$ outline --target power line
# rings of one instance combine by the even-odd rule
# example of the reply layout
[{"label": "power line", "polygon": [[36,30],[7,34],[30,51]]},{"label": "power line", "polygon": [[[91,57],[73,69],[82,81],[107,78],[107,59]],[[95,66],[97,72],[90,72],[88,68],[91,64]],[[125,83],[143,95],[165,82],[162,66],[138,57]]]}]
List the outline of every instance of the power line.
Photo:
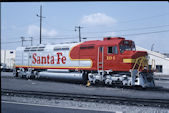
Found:
[{"label": "power line", "polygon": [[163,16],[169,16],[169,12],[166,13],[160,14],[159,15],[155,15],[147,17],[146,17],[135,19],[124,21],[118,21],[121,23],[126,23],[138,21],[142,20],[140,21],[153,18],[157,18]]},{"label": "power line", "polygon": [[115,32],[128,31],[132,31],[130,30],[134,31],[139,30],[150,29],[164,27],[169,27],[169,25],[160,25],[162,26],[158,26],[146,27],[134,28],[126,29],[118,30],[112,31],[114,30],[110,31],[103,31],[89,32],[83,32],[86,33],[104,33],[111,32]]},{"label": "power line", "polygon": [[[44,37],[70,37],[71,36],[72,38],[72,35],[58,35],[56,36],[41,36]],[[76,35],[75,37],[77,37]]]},{"label": "power line", "polygon": [[[121,36],[127,36],[138,35],[142,35],[151,34],[165,32],[169,32],[169,30],[162,30],[160,31],[156,31],[148,32],[138,33],[132,34],[128,34],[118,35]],[[99,37],[93,36],[87,36],[84,38],[94,38],[103,37],[107,37],[105,36],[97,36]],[[45,38],[48,39],[71,39],[75,37],[72,37],[66,38],[62,37],[64,38]]]},{"label": "power line", "polygon": [[44,19],[43,22],[43,24],[47,25],[53,28],[56,28],[61,31],[68,32],[73,32],[75,30],[71,29],[66,29],[69,27],[65,28],[64,28],[60,26],[58,27],[57,25],[53,25],[53,22],[52,25]]},{"label": "power line", "polygon": [[121,36],[125,36],[138,35],[151,34],[164,32],[169,32],[169,30],[161,30],[163,31],[159,31],[147,32],[142,33],[132,34],[121,35]]},{"label": "power line", "polygon": [[67,38],[64,37],[60,38],[43,38],[46,39],[72,39],[77,37],[69,37]]},{"label": "power line", "polygon": [[31,45],[33,45],[33,37],[27,37],[31,39],[29,40],[25,40],[25,37],[21,37],[21,41],[17,41],[7,42],[1,42],[1,44],[7,44],[14,43],[18,43],[22,42],[22,46],[23,46],[23,42],[26,41],[31,41]]},{"label": "power line", "polygon": [[[123,24],[132,22],[141,21],[149,19],[152,19],[164,16],[169,16],[169,12],[166,12],[166,13],[155,15],[150,16],[141,18],[132,19],[125,21],[118,21],[118,23],[122,23]],[[103,27],[101,26],[96,26],[99,27]],[[87,28],[88,28],[88,27],[87,26]]]},{"label": "power line", "polygon": [[[91,33],[89,34],[96,33],[102,33],[115,32],[125,31],[129,31],[133,30],[134,31],[139,30],[150,29],[164,27],[169,27],[169,25],[161,25],[157,26],[154,26],[146,27],[134,28],[124,29],[112,31],[103,31],[89,32],[83,32],[85,33],[89,33],[87,34]],[[60,36],[56,35],[58,36],[41,36],[44,37],[48,37],[52,39],[55,39],[50,37],[59,37],[68,38],[73,38],[77,36],[72,37],[72,35],[66,35]],[[62,38],[58,38],[60,39]]]},{"label": "power line", "polygon": [[[158,33],[165,32],[169,32],[169,30],[162,30],[160,31],[156,31],[148,32],[138,33],[132,34],[128,34],[118,35],[121,36],[127,36],[140,35],[144,35]],[[98,37],[95,36],[88,36],[84,38],[99,38],[99,37],[102,38],[107,36],[96,36]],[[63,37],[64,38],[44,38],[47,39],[72,39],[76,37],[71,37],[67,38]],[[0,44],[5,44],[14,43],[18,43],[22,41],[15,41],[13,42],[3,42]],[[37,40],[39,39],[35,39],[33,40]]]},{"label": "power line", "polygon": [[[144,35],[158,33],[165,32],[169,32],[169,30],[161,30],[163,31],[158,31],[146,32],[133,34],[128,34],[118,35],[118,37],[124,36],[128,36],[139,35]],[[98,37],[94,36],[92,37],[84,37],[87,38],[97,38],[102,37],[102,38],[107,36],[96,36]],[[117,37],[116,35],[115,37]]]},{"label": "power line", "polygon": [[[119,21],[117,22],[124,23],[132,22],[136,21],[140,21],[153,18],[157,18],[163,16],[169,16],[169,12],[166,12],[166,13],[154,15],[146,17],[140,18],[132,19],[125,21]],[[72,31],[74,30],[70,30],[63,28],[60,29],[64,29],[66,31]],[[44,21],[46,21],[45,19]],[[98,27],[98,26],[97,25],[97,27]],[[88,27],[87,26],[87,28],[88,28]]]},{"label": "power line", "polygon": [[[156,26],[148,27],[134,28],[129,29],[117,30],[113,32],[122,31],[126,31],[135,30],[147,29],[151,28],[149,29],[153,28],[164,27],[168,27],[169,25],[163,25],[159,26]],[[77,37],[78,36],[74,36],[74,37],[70,35],[64,35],[62,36],[41,36],[44,37],[49,37],[47,38],[43,38],[46,39],[69,39]],[[12,42],[2,42],[2,44],[15,43],[22,42],[20,41],[16,41]],[[98,31],[96,32],[83,32],[86,33],[102,33],[100,32]],[[113,31],[102,31],[102,32],[103,33],[107,32],[111,32]],[[38,38],[34,38],[34,40],[40,40]],[[56,38],[51,38],[51,37],[55,37]],[[134,34],[129,34],[132,35]],[[89,36],[88,38],[90,38]],[[92,38],[94,38],[93,36]],[[57,38],[58,37],[60,38]]]},{"label": "power line", "polygon": [[20,41],[15,41],[13,42],[3,42],[0,44],[4,44],[15,43],[22,42]]}]

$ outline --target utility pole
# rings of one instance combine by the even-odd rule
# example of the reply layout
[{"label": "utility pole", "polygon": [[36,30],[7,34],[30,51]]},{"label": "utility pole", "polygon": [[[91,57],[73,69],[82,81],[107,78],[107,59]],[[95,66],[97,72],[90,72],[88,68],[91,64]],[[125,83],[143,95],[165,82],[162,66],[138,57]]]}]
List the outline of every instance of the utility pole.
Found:
[{"label": "utility pole", "polygon": [[41,34],[42,22],[42,18],[46,18],[44,17],[42,17],[42,4],[40,7],[40,16],[37,14],[37,17],[40,17],[40,43],[41,45]]},{"label": "utility pole", "polygon": [[151,47],[151,51],[153,51],[154,47],[155,44],[153,43]]},{"label": "utility pole", "polygon": [[28,37],[32,39],[30,40],[31,42],[31,47],[33,44],[33,37]]},{"label": "utility pole", "polygon": [[21,37],[22,45],[23,48],[23,41],[25,41],[25,37]]},{"label": "utility pole", "polygon": [[79,42],[81,42],[81,28],[82,28],[84,27],[76,26],[75,27],[75,31],[78,31],[76,30],[78,27],[79,35]]},{"label": "utility pole", "polygon": [[28,37],[32,39],[28,40],[26,40],[25,37],[21,37],[22,45],[23,48],[23,42],[26,41],[31,41],[31,47],[33,44],[33,37]]}]

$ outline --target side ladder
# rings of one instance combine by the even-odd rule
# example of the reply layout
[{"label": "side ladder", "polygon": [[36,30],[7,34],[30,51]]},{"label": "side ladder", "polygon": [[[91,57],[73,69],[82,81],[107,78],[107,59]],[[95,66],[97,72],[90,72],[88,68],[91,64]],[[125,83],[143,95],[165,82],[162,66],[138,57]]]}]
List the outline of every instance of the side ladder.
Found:
[{"label": "side ladder", "polygon": [[[104,70],[104,47],[99,47],[98,49],[98,53],[97,66],[98,73],[101,77],[101,82],[103,80]],[[101,52],[101,53],[100,54],[100,52]]]}]

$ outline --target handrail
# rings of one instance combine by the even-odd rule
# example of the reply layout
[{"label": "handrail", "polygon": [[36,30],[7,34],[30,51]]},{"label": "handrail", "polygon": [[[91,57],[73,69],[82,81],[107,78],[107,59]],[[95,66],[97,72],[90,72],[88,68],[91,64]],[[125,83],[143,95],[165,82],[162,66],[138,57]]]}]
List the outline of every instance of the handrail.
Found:
[{"label": "handrail", "polygon": [[[142,67],[143,70],[146,65],[148,67],[148,59],[147,61],[146,57],[140,57],[138,58],[137,58],[134,65],[132,69],[133,71],[136,67],[137,64],[138,66],[137,70],[139,73],[140,68]],[[149,68],[147,68],[147,69],[148,69]]]}]

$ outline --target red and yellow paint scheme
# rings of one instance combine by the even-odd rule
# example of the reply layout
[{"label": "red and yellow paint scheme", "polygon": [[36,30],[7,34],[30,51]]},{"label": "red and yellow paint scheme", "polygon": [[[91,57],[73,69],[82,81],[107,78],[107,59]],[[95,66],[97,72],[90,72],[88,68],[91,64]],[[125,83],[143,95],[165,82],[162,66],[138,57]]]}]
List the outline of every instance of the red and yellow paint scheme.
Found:
[{"label": "red and yellow paint scheme", "polygon": [[[100,62],[102,58],[101,57],[103,56],[103,61],[104,65],[103,69],[105,70],[120,71],[130,71],[128,70],[132,69],[133,65],[134,64],[136,59],[140,57],[144,57],[147,56],[147,52],[145,51],[136,51],[135,48],[134,42],[130,40],[125,40],[125,38],[115,37],[117,38],[104,38],[104,40],[102,41],[98,40],[94,41],[87,41],[76,46],[72,49],[70,53],[70,58],[80,60],[87,59],[85,60],[90,59],[92,62],[93,63],[91,68],[85,69],[87,68],[79,68],[82,70],[98,70],[97,68],[98,58],[98,54],[100,57]],[[125,46],[124,41],[128,42],[129,50],[121,50],[119,49],[123,49],[119,47],[121,46]],[[117,52],[115,53],[111,52],[111,47],[115,47],[116,45],[117,49]],[[98,53],[98,49],[102,46],[103,50]],[[110,52],[108,52],[109,50],[107,49],[110,49]],[[102,54],[103,51],[103,55]]]},{"label": "red and yellow paint scheme", "polygon": [[[102,40],[96,40],[88,41],[80,43],[70,43],[50,45],[44,45],[25,47],[19,47],[16,49],[15,70],[16,76],[20,75],[21,76],[26,75],[27,79],[28,78],[33,75],[36,78],[40,76],[48,76],[56,78],[57,76],[58,78],[62,77],[66,79],[68,78],[72,78],[80,76],[84,81],[89,80],[90,83],[95,83],[98,81],[104,82],[106,84],[118,83],[129,86],[138,85],[145,87],[150,86],[154,86],[153,74],[148,72],[148,68],[147,57],[148,55],[146,51],[136,51],[134,42],[131,40],[127,40],[121,37],[106,37]],[[54,69],[69,70],[69,72],[76,72],[74,73],[58,73],[44,72],[50,69]],[[81,74],[77,74],[77,72],[80,73]],[[61,76],[59,75],[64,74]]]},{"label": "red and yellow paint scheme", "polygon": [[[101,61],[103,56],[103,70],[122,71],[129,71],[133,66],[137,58],[147,56],[147,52],[143,51],[136,51],[135,48],[134,42],[130,40],[125,40],[125,38],[117,37],[111,38],[113,37],[106,37],[108,38],[104,38],[104,40],[100,40],[88,41],[80,43],[61,45],[54,45],[46,46],[46,50],[40,51],[33,50],[25,51],[25,48],[19,49],[19,51],[16,51],[22,53],[17,57],[16,55],[16,69],[17,68],[26,68],[45,69],[61,69],[82,70],[98,70],[98,65],[99,61]],[[55,47],[62,47],[61,50],[56,50],[55,52]],[[20,59],[18,61],[17,59],[18,57]],[[66,48],[65,50],[63,49]]]}]

